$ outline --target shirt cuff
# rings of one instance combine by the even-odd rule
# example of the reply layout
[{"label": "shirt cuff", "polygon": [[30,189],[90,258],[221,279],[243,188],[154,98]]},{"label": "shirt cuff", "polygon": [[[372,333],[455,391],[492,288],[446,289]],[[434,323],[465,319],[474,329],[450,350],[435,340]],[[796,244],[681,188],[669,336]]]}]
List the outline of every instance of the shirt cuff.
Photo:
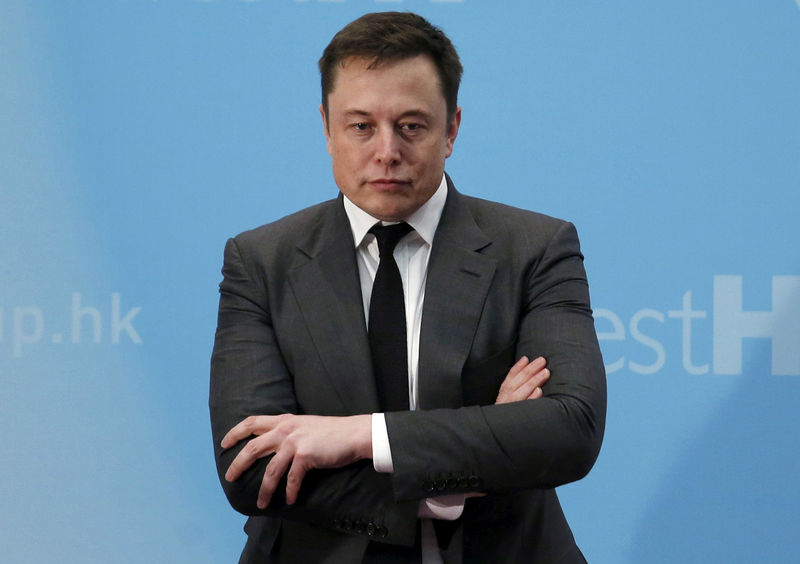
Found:
[{"label": "shirt cuff", "polygon": [[383,473],[389,473],[393,472],[393,465],[387,429],[384,414],[382,413],[372,413],[372,439],[373,465],[376,472]]},{"label": "shirt cuff", "polygon": [[428,498],[421,501],[418,510],[418,517],[445,520],[455,520],[459,518],[463,512],[466,496],[465,494],[452,494],[432,498]]}]

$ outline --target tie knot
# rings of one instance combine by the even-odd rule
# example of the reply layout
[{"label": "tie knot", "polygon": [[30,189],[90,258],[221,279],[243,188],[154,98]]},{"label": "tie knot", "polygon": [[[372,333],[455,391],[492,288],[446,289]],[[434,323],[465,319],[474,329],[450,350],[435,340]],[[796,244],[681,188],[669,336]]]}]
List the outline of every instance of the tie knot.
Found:
[{"label": "tie knot", "polygon": [[377,224],[368,231],[375,235],[378,243],[380,256],[383,256],[387,254],[391,255],[400,239],[413,229],[411,226],[404,222],[385,226]]}]

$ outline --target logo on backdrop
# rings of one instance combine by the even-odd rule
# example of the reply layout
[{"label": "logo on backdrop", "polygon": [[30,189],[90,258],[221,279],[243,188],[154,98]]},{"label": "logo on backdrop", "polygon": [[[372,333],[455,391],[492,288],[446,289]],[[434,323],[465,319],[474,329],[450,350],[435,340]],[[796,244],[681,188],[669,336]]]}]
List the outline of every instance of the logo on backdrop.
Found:
[{"label": "logo on backdrop", "polygon": [[[716,275],[713,280],[713,298],[712,311],[698,308],[694,303],[691,289],[682,295],[680,309],[672,309],[665,312],[649,308],[640,309],[632,315],[626,327],[619,315],[610,309],[598,308],[594,312],[600,342],[625,342],[629,339],[646,349],[645,357],[653,357],[651,362],[643,363],[626,356],[627,345],[622,354],[605,351],[606,370],[610,374],[626,368],[632,372],[644,375],[655,374],[663,368],[668,358],[668,351],[663,342],[655,337],[641,325],[652,327],[653,322],[663,325],[672,324],[680,334],[680,357],[683,370],[690,375],[716,374],[721,375],[738,375],[743,373],[743,345],[746,339],[765,339],[771,343],[771,371],[773,375],[800,375],[800,276],[773,276],[771,282],[771,308],[767,310],[747,309],[744,304],[744,281],[741,275]],[[106,313],[95,305],[86,303],[81,293],[73,291],[69,311],[69,330],[47,332],[46,313],[38,306],[0,308],[0,345],[9,343],[12,356],[21,358],[33,346],[47,343],[58,344],[102,343],[109,342],[114,345],[125,343],[141,344],[142,340],[135,326],[136,319],[142,308],[137,306],[123,309],[121,295],[113,292],[110,297],[110,312]],[[696,360],[698,356],[711,357],[711,363]],[[695,354],[697,347],[703,352],[699,355]]]},{"label": "logo on backdrop", "polygon": [[11,346],[11,354],[15,357],[22,357],[34,345],[48,343],[59,344],[66,343],[77,344],[90,342],[96,344],[107,342],[116,345],[126,342],[141,344],[142,340],[134,325],[135,318],[141,312],[141,307],[128,308],[123,312],[121,295],[113,292],[110,297],[110,314],[105,314],[98,308],[85,303],[81,292],[72,292],[71,299],[69,331],[65,332],[46,332],[46,313],[39,306],[27,306],[8,308],[0,308],[0,344],[4,344],[7,338]]},{"label": "logo on backdrop", "polygon": [[[716,275],[713,280],[713,309],[711,313],[704,309],[695,309],[691,290],[683,293],[681,308],[664,312],[647,308],[635,312],[629,321],[628,330],[631,339],[649,350],[654,360],[646,365],[620,355],[608,354],[606,369],[609,374],[627,367],[630,371],[640,374],[653,374],[661,370],[667,361],[667,350],[662,342],[645,332],[640,325],[644,319],[664,324],[673,319],[680,324],[681,344],[681,361],[684,372],[693,375],[713,374],[726,375],[742,375],[743,341],[750,338],[768,339],[771,343],[771,371],[773,375],[800,375],[800,276],[773,276],[771,286],[771,310],[746,310],[743,301],[743,277],[739,275]],[[610,309],[597,309],[594,314],[599,328],[611,323],[612,331],[598,331],[599,341],[626,341],[628,337],[622,319]],[[711,346],[711,363],[698,364],[692,349],[699,342],[703,350]],[[707,334],[710,316],[711,336]]]}]

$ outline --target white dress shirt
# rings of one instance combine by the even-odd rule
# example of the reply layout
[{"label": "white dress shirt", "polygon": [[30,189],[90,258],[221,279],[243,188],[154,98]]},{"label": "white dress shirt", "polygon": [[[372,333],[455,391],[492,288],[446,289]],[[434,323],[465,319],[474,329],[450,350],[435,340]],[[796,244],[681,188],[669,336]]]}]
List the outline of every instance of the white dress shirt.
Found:
[{"label": "white dress shirt", "polygon": [[[409,403],[411,411],[418,408],[418,366],[421,323],[428,261],[433,240],[447,196],[447,186],[444,175],[437,191],[417,210],[405,220],[413,229],[395,246],[394,255],[403,284],[407,330],[408,375]],[[357,206],[345,196],[344,207],[349,220],[357,253],[357,260],[365,314],[365,319],[369,320],[369,306],[372,289],[380,258],[376,237],[367,231],[380,221]],[[463,511],[465,495],[456,494],[426,499],[420,503],[419,516],[423,518],[422,527],[423,563],[430,564],[442,562],[430,518],[453,520],[458,518]],[[375,471],[389,473],[393,471],[391,452],[384,416],[381,412],[372,415],[372,434],[373,462]]]}]

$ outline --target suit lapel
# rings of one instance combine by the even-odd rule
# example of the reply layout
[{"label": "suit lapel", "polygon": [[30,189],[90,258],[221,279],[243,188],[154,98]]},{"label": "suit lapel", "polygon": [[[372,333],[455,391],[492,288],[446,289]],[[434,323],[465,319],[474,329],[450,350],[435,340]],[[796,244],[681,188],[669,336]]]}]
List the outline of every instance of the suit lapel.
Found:
[{"label": "suit lapel", "polygon": [[[476,224],[467,206],[448,178],[448,197],[434,240],[428,268],[420,340],[419,373],[419,408],[459,407],[463,404],[461,373],[468,356],[496,266],[496,260],[478,252],[492,243]],[[313,226],[297,246],[296,266],[289,273],[290,282],[318,354],[345,413],[371,413],[379,410],[367,334],[353,239],[340,197],[318,226]]]},{"label": "suit lapel", "polygon": [[289,274],[292,287],[318,354],[342,405],[344,413],[371,413],[379,410],[373,374],[353,239],[340,196],[319,226],[312,226],[307,237],[298,246],[297,265]]},{"label": "suit lapel", "polygon": [[435,236],[429,261],[423,310],[420,344],[419,373],[419,404],[422,409],[442,407],[456,408],[463,405],[461,371],[467,359],[496,267],[496,260],[478,252],[492,243],[477,225],[462,197],[455,189],[448,177],[448,198]]}]

